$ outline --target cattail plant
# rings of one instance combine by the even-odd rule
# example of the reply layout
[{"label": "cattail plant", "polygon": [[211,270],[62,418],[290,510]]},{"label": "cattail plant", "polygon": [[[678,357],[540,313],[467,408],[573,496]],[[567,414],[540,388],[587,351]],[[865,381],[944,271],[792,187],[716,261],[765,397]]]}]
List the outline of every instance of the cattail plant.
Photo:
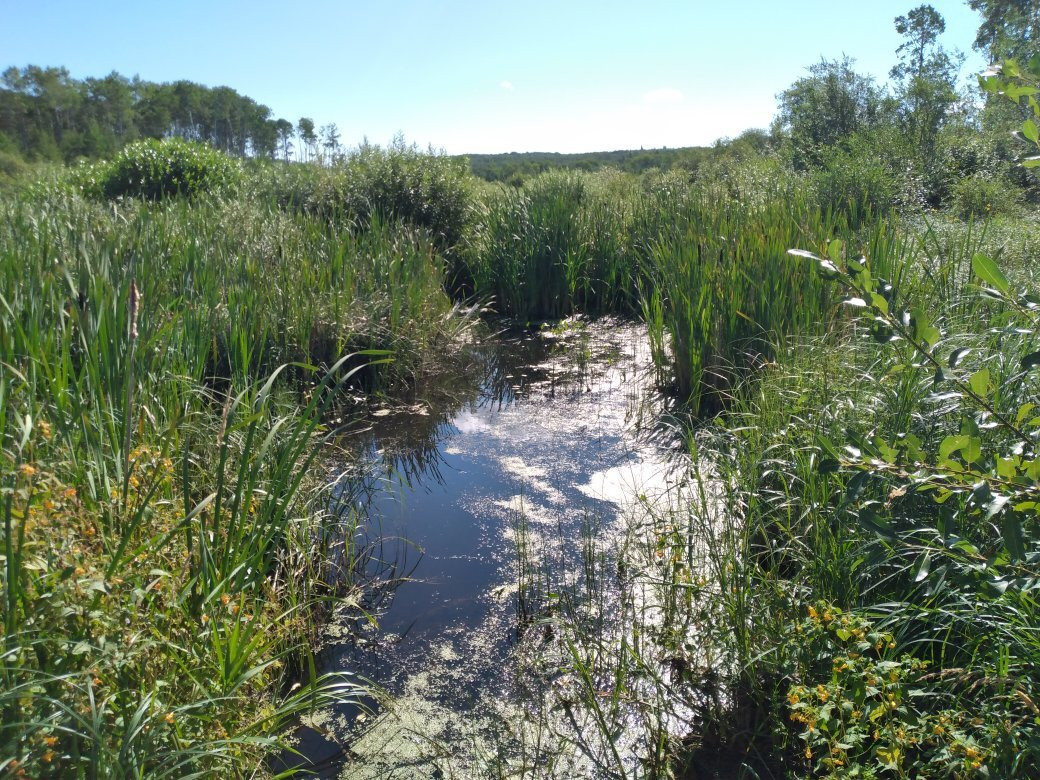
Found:
[{"label": "cattail plant", "polygon": [[138,321],[142,297],[135,278],[131,282],[128,298],[128,322],[127,373],[124,418],[123,461],[123,482],[124,509],[127,498],[130,478],[130,450],[132,430],[134,385],[135,381],[135,356],[138,339]]}]

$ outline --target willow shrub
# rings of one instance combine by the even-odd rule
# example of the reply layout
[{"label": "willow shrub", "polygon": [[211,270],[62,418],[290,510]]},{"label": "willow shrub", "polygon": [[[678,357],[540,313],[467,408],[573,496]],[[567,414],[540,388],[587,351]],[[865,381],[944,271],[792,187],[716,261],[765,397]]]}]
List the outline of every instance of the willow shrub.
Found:
[{"label": "willow shrub", "polygon": [[[845,761],[854,760],[882,776],[908,771],[961,777],[988,770],[1000,776],[1028,776],[1040,769],[1040,746],[1033,674],[1040,657],[1037,562],[1040,558],[1039,472],[1035,455],[1040,419],[1035,413],[1040,389],[1033,370],[1040,363],[1034,295],[1015,287],[988,256],[978,253],[970,261],[979,300],[974,307],[950,307],[943,317],[930,312],[877,271],[868,258],[848,257],[835,246],[827,258],[802,252],[832,284],[844,290],[846,307],[863,313],[864,335],[883,345],[883,356],[860,381],[892,384],[897,389],[872,422],[864,420],[834,440],[835,431],[816,433],[820,471],[847,474],[845,494],[836,513],[849,523],[857,571],[844,594],[829,593],[870,614],[911,661],[909,695],[892,699],[891,708],[903,730],[876,729]],[[792,667],[791,676],[803,682],[827,673],[803,662]],[[916,742],[898,737],[919,721],[931,724],[932,732]],[[835,666],[849,653],[837,647],[831,650]],[[831,754],[818,768],[836,767]]]},{"label": "willow shrub", "polygon": [[286,210],[310,214],[343,226],[352,224],[362,229],[372,219],[404,223],[428,232],[438,249],[450,257],[466,236],[472,216],[472,179],[465,160],[429,151],[424,152],[397,139],[386,148],[365,144],[330,165],[268,163],[255,166],[251,177],[252,187],[262,200],[273,200]]},{"label": "willow shrub", "polygon": [[104,198],[133,197],[155,200],[181,195],[187,197],[232,189],[241,181],[241,166],[237,160],[205,144],[186,141],[177,138],[143,140],[127,145],[109,160],[85,164],[73,173],[73,180],[85,194]]}]

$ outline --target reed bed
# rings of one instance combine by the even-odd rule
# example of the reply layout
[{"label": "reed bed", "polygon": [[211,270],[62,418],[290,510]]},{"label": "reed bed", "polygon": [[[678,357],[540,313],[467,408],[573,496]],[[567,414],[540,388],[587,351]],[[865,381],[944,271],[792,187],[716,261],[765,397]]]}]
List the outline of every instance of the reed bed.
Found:
[{"label": "reed bed", "polygon": [[0,572],[4,639],[0,665],[0,768],[14,777],[242,776],[255,774],[302,710],[354,696],[361,687],[346,676],[320,678],[307,666],[317,607],[356,584],[344,576],[353,553],[352,518],[332,511],[314,465],[331,422],[352,412],[342,404],[348,388],[393,388],[459,336],[460,322],[442,288],[442,266],[429,241],[411,229],[375,220],[360,234],[254,202],[200,198],[155,204],[128,201],[99,205],[58,191],[48,198],[6,199],[0,206],[0,476],[4,542]]},{"label": "reed bed", "polygon": [[[586,579],[556,623],[607,749],[619,719],[638,719],[649,776],[719,772],[749,776],[1025,776],[1040,773],[1036,518],[1037,328],[1031,240],[1023,224],[883,218],[855,199],[825,197],[781,166],[754,163],[701,176],[547,173],[516,189],[474,187],[451,162],[398,145],[386,150],[366,147],[331,169],[254,166],[237,189],[153,202],[85,200],[66,186],[42,186],[0,198],[0,490],[3,647],[0,652],[0,769],[14,777],[241,776],[276,772],[266,761],[296,717],[310,707],[360,694],[357,680],[317,677],[308,659],[321,608],[350,588],[357,516],[341,513],[315,476],[317,453],[361,393],[393,393],[413,383],[465,336],[478,304],[527,323],[584,311],[644,317],[661,379],[700,418],[688,436],[691,471],[684,505],[642,518],[616,559],[586,557]],[[624,607],[608,634],[583,619],[616,568]],[[536,609],[547,585],[534,570],[525,596]],[[625,775],[631,764],[612,754],[603,773]]]},{"label": "reed bed", "polygon": [[821,211],[815,193],[799,179],[774,174],[690,182],[672,175],[641,180],[616,173],[584,174],[549,172],[530,181],[520,189],[504,188],[485,196],[469,248],[469,273],[478,294],[488,296],[494,309],[526,321],[557,318],[577,312],[640,314],[649,325],[662,377],[695,410],[720,408],[720,393],[739,375],[770,359],[771,344],[779,335],[819,332],[833,316],[837,300],[832,289],[809,269],[792,267],[785,252],[794,245],[820,247],[839,239],[866,250],[880,242],[895,242],[893,229],[883,220],[869,222],[857,210]]},{"label": "reed bed", "polygon": [[[566,627],[608,662],[592,674],[607,682],[610,699],[629,702],[629,714],[647,700],[664,702],[639,716],[653,744],[666,749],[647,771],[652,776],[815,777],[1032,777],[1040,766],[1035,669],[1038,661],[1036,481],[1028,473],[1034,447],[1038,390],[1031,267],[1010,267],[1006,275],[986,256],[1009,245],[984,224],[943,236],[930,224],[897,242],[873,239],[865,255],[834,244],[829,255],[788,261],[815,266],[848,302],[842,309],[868,312],[823,332],[775,341],[773,362],[733,387],[723,415],[689,433],[692,467],[685,505],[635,524],[622,560],[633,573],[631,603],[647,603],[638,583],[661,609],[650,620],[632,615],[620,637],[585,632],[576,618]],[[860,297],[868,289],[885,291],[869,305]],[[688,730],[674,728],[685,717]]]}]

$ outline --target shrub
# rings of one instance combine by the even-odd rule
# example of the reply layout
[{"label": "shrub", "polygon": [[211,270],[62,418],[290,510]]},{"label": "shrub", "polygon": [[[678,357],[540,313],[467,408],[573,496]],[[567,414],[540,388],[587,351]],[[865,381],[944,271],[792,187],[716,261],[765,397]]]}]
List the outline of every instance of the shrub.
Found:
[{"label": "shrub", "polygon": [[888,212],[897,196],[895,181],[884,164],[867,149],[851,150],[836,150],[828,155],[825,167],[813,176],[820,209],[846,215],[855,222],[870,215],[880,215]]},{"label": "shrub", "polygon": [[966,219],[976,217],[1003,215],[1015,211],[1018,200],[1016,193],[1009,183],[999,178],[993,178],[981,173],[965,177],[954,183],[951,189],[951,208],[956,215]]},{"label": "shrub", "polygon": [[439,248],[446,251],[458,246],[468,228],[472,196],[470,175],[466,161],[427,151],[423,152],[399,139],[386,148],[365,144],[328,169],[315,165],[278,165],[261,168],[255,182],[260,193],[273,197],[282,208],[319,215],[328,219],[355,221],[365,224],[375,215],[385,220],[399,220],[430,231]]},{"label": "shrub", "polygon": [[24,163],[20,157],[13,153],[0,149],[0,188],[4,188],[13,184],[24,177],[30,168]]},{"label": "shrub", "polygon": [[156,200],[178,195],[191,196],[235,186],[240,178],[240,164],[230,157],[206,145],[173,138],[164,140],[149,139],[128,145],[111,160],[81,167],[75,174],[76,182],[85,193],[96,197],[113,198],[128,196]]},{"label": "shrub", "polygon": [[897,654],[895,637],[858,614],[848,614],[822,601],[808,607],[808,618],[792,627],[789,650],[792,662],[789,672],[791,682],[786,695],[790,731],[796,735],[797,755],[803,773],[822,778],[897,778],[921,772],[922,776],[964,778],[981,775],[993,757],[994,732],[1000,730],[986,717],[974,717],[961,709],[937,706],[927,664],[909,654]]}]

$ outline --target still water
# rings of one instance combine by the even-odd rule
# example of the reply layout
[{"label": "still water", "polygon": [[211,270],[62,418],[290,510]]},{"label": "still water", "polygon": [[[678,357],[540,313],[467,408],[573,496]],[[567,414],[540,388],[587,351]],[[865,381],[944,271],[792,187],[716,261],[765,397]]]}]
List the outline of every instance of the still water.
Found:
[{"label": "still water", "polygon": [[[591,724],[557,704],[568,683],[568,658],[552,625],[562,602],[595,616],[597,632],[609,631],[620,547],[626,532],[626,518],[653,505],[671,490],[667,453],[659,425],[662,403],[656,393],[645,328],[612,320],[572,320],[536,334],[503,335],[472,351],[469,371],[421,388],[413,405],[377,410],[370,429],[348,437],[358,462],[350,472],[351,500],[365,521],[367,602],[374,621],[356,618],[356,610],[333,616],[321,660],[325,671],[345,669],[376,684],[383,691],[366,714],[355,707],[319,714],[301,748],[320,776],[357,778],[552,777],[596,776],[597,737]],[[636,765],[638,736],[613,735],[611,743]]]}]

